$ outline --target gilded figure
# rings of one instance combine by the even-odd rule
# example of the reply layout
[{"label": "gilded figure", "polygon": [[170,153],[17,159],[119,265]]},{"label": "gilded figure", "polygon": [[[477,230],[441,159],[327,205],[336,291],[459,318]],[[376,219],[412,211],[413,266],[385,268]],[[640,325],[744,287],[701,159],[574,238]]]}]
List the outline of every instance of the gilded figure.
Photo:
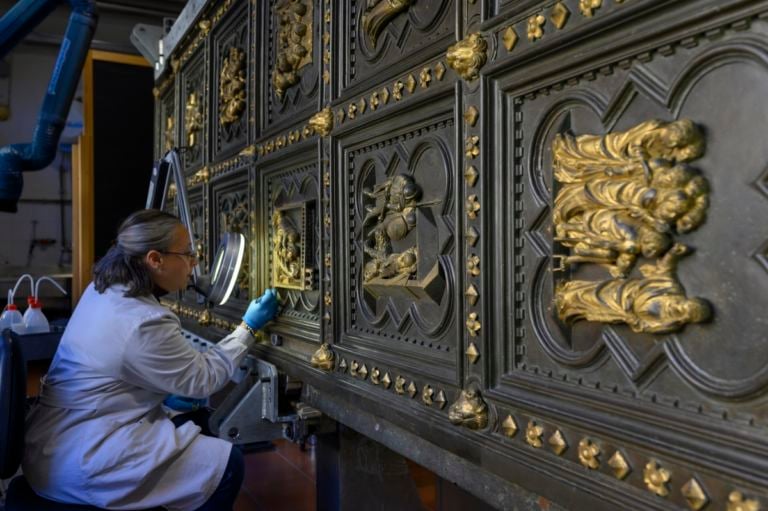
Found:
[{"label": "gilded figure", "polygon": [[279,27],[277,37],[276,60],[272,75],[272,82],[277,95],[281,100],[288,88],[297,84],[300,78],[297,71],[312,62],[313,32],[313,2],[308,0],[280,0],[275,7],[275,12]]},{"label": "gilded figure", "polygon": [[366,214],[363,220],[363,226],[373,226],[368,233],[364,250],[371,258],[365,265],[363,278],[366,282],[376,279],[394,279],[401,283],[415,277],[417,268],[419,251],[417,246],[413,246],[401,252],[392,253],[392,241],[403,240],[416,225],[418,207],[433,205],[435,201],[421,203],[422,189],[411,176],[400,174],[375,185],[371,190],[364,190],[363,194],[374,201],[374,205],[366,208]]},{"label": "gilded figure", "polygon": [[[556,288],[556,305],[561,319],[570,322],[582,319],[612,323],[626,323],[636,332],[664,333],[679,330],[687,323],[705,321],[712,314],[708,303],[700,299],[687,297],[675,274],[677,259],[691,251],[686,246],[675,242],[676,235],[690,232],[704,224],[709,203],[709,186],[707,180],[695,169],[684,163],[703,155],[704,145],[700,130],[689,120],[667,122],[652,120],[640,124],[627,131],[602,135],[558,135],[553,144],[554,177],[558,184],[553,210],[554,240],[568,250],[568,254],[554,254],[559,263],[555,269],[564,270],[575,264],[597,264],[603,266],[614,279],[598,281],[561,281]],[[656,264],[646,264],[640,267],[642,278],[630,276],[639,258],[656,260]]]},{"label": "gilded figure", "polygon": [[197,133],[201,130],[203,122],[202,104],[200,102],[198,93],[194,91],[188,95],[185,107],[185,130],[187,137],[187,146],[191,148],[197,144]]},{"label": "gilded figure", "polygon": [[223,61],[220,74],[219,89],[219,118],[222,125],[230,124],[239,120],[246,106],[246,59],[245,52],[239,48],[233,46],[229,50],[228,55]]},{"label": "gilded figure", "polygon": [[169,151],[174,147],[175,143],[175,125],[174,116],[170,115],[166,117],[164,136],[164,147],[165,151]]},{"label": "gilded figure", "polygon": [[586,281],[578,280],[559,283],[556,290],[556,306],[560,318],[568,323],[581,319],[608,323],[626,323],[634,332],[664,333],[676,331],[686,324],[703,322],[711,316],[710,305],[704,299],[687,297],[683,286],[678,282],[675,272],[678,259],[690,252],[684,244],[677,243],[661,258],[656,263],[639,266],[643,278],[610,279],[602,281]]},{"label": "gilded figure", "polygon": [[274,282],[276,286],[295,285],[301,281],[302,266],[301,261],[301,234],[291,219],[281,211],[277,210],[273,216],[273,223],[274,233],[273,250]]}]

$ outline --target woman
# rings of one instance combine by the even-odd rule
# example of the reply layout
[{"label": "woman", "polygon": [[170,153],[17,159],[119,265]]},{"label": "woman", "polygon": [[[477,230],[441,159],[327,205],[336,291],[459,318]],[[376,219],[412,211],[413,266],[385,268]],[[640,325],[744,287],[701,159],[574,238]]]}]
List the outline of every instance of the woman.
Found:
[{"label": "woman", "polygon": [[169,393],[201,399],[222,388],[234,374],[254,340],[253,334],[276,314],[277,300],[273,289],[251,303],[240,326],[205,354],[194,350],[181,335],[179,319],[156,299],[161,295],[185,289],[196,261],[187,231],[176,217],[156,210],[145,210],[132,214],[120,227],[116,243],[94,268],[94,280],[82,296],[65,331],[45,381],[38,404],[27,417],[23,471],[37,494],[56,501],[94,505],[114,510],[143,509],[162,505],[173,510],[230,510],[242,483],[243,460],[239,450],[224,440],[200,434],[201,429],[191,421],[176,427],[160,406]]}]

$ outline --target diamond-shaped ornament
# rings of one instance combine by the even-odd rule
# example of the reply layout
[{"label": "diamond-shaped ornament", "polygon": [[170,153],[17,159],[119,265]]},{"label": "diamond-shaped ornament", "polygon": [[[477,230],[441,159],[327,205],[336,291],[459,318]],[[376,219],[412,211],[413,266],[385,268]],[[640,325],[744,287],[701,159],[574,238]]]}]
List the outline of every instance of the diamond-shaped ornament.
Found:
[{"label": "diamond-shaped ornament", "polygon": [[435,398],[433,398],[434,403],[441,409],[445,407],[447,401],[446,398],[445,394],[443,390],[440,390]]},{"label": "diamond-shaped ornament", "polygon": [[502,41],[504,45],[508,52],[511,52],[514,48],[518,40],[518,36],[516,32],[512,26],[508,26],[504,31],[502,37]]},{"label": "diamond-shaped ornament", "polygon": [[464,176],[467,183],[470,187],[474,187],[476,183],[479,176],[479,173],[476,168],[471,164],[465,171]]},{"label": "diamond-shaped ornament", "polygon": [[509,437],[513,437],[516,433],[518,431],[518,427],[516,422],[510,413],[505,419],[502,423],[501,427],[503,432],[505,436]]},{"label": "diamond-shaped ornament", "polygon": [[557,29],[561,29],[565,26],[570,15],[570,12],[563,2],[558,2],[552,9],[550,14],[550,18]]},{"label": "diamond-shaped ornament", "polygon": [[469,303],[474,306],[477,302],[479,298],[479,293],[476,287],[472,284],[470,284],[467,289],[465,293]]},{"label": "diamond-shaped ornament", "polygon": [[685,483],[681,489],[682,494],[688,503],[690,508],[695,511],[701,510],[709,501],[708,497],[701,486],[695,478],[691,478],[688,482]]},{"label": "diamond-shaped ornament", "polygon": [[467,109],[464,114],[464,118],[469,125],[474,127],[476,123],[479,116],[479,112],[475,106],[471,105]]},{"label": "diamond-shaped ornament", "polygon": [[445,73],[446,69],[442,61],[439,61],[435,66],[435,75],[438,80],[442,80],[443,77]]},{"label": "diamond-shaped ornament", "polygon": [[466,232],[466,238],[468,243],[473,247],[475,246],[479,238],[480,234],[474,226],[470,226]]},{"label": "diamond-shaped ornament", "polygon": [[480,354],[475,344],[471,342],[465,352],[467,358],[471,364],[475,364],[479,358]]},{"label": "diamond-shaped ornament", "polygon": [[608,465],[611,467],[615,477],[619,479],[623,479],[627,476],[631,469],[627,461],[624,457],[621,452],[617,450],[611,457],[608,461]]}]

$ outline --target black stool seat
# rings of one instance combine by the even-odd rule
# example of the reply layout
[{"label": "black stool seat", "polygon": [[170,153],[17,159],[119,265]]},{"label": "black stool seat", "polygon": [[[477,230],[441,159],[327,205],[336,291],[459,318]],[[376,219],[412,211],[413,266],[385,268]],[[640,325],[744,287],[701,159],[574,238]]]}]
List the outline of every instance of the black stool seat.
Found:
[{"label": "black stool seat", "polygon": [[[87,505],[67,504],[57,502],[46,499],[39,496],[32,490],[24,476],[15,477],[11,482],[7,493],[5,511],[106,511],[101,508]],[[163,508],[153,508],[149,511],[163,511]]]}]

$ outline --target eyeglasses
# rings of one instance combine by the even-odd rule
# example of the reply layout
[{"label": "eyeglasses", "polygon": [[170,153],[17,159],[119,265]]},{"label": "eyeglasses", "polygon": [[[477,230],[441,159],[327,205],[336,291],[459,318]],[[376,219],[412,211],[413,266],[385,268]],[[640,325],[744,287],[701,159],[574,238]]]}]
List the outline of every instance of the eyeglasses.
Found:
[{"label": "eyeglasses", "polygon": [[165,252],[161,252],[161,253],[169,255],[176,255],[183,256],[187,258],[192,262],[198,261],[197,260],[197,256],[195,253],[189,252],[181,252],[163,251]]}]

